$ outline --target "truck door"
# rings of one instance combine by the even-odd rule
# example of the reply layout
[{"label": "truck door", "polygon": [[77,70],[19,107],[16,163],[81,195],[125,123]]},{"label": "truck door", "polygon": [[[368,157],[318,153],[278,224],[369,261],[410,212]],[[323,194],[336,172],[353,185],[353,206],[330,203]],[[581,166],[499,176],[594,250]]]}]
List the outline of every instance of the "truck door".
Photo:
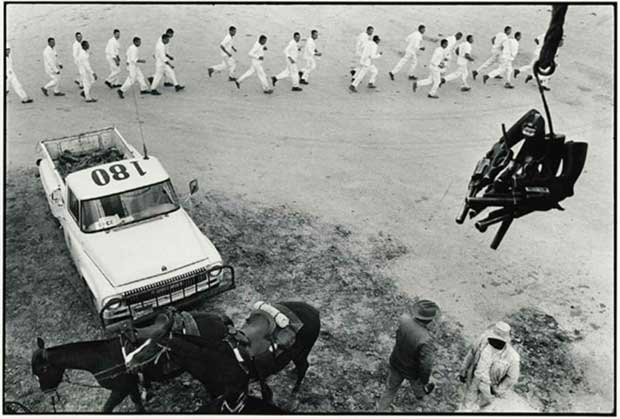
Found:
[{"label": "truck door", "polygon": [[82,278],[82,270],[80,265],[81,261],[80,259],[81,247],[80,237],[81,231],[79,227],[80,214],[79,207],[79,201],[68,187],[67,192],[68,216],[65,223],[64,234],[66,243],[75,266],[79,274],[71,277],[71,282],[81,298],[89,304],[91,299],[90,291]]}]

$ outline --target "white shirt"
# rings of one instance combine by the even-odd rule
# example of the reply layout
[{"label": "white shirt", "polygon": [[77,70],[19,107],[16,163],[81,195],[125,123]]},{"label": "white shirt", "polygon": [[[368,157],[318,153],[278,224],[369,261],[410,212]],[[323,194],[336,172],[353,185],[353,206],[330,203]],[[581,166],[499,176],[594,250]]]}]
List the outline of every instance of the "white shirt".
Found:
[{"label": "white shirt", "polygon": [[310,59],[314,57],[316,48],[315,40],[310,37],[309,37],[306,42],[304,49],[304,57],[308,59]]},{"label": "white shirt", "polygon": [[446,38],[448,42],[447,50],[451,53],[453,52],[456,46],[457,40],[455,36],[453,35]]},{"label": "white shirt", "polygon": [[507,38],[502,45],[502,57],[511,61],[514,60],[518,53],[519,43],[516,39],[512,38]]},{"label": "white shirt", "polygon": [[257,40],[248,54],[252,59],[258,60],[260,57],[264,57],[264,45],[261,45]]},{"label": "white shirt", "polygon": [[508,37],[504,32],[500,32],[496,34],[494,38],[493,49],[499,51],[502,46],[504,42]]},{"label": "white shirt", "polygon": [[59,70],[58,64],[59,64],[57,55],[56,50],[48,45],[43,51],[44,67],[46,72],[56,74]]},{"label": "white shirt", "polygon": [[284,50],[286,57],[290,57],[294,61],[296,62],[298,57],[298,52],[299,48],[298,47],[298,43],[293,39],[292,39]]},{"label": "white shirt", "polygon": [[12,59],[10,55],[7,57],[6,58],[6,67],[7,75],[10,76],[14,75],[12,61]]},{"label": "white shirt", "polygon": [[[225,48],[231,55],[235,52],[232,50],[233,42],[233,37],[228,33],[221,42],[220,46]],[[220,50],[220,54],[224,57],[228,57],[228,56],[225,52]]]},{"label": "white shirt", "polygon": [[166,46],[160,38],[157,42],[155,46],[155,57],[156,61],[160,63],[164,63],[168,62],[168,58],[166,56]]},{"label": "white shirt", "polygon": [[357,36],[356,43],[355,52],[356,50],[356,55],[361,57],[362,54],[367,43],[371,42],[371,37],[365,32],[363,32]]},{"label": "white shirt", "polygon": [[127,62],[128,65],[135,65],[139,64],[137,62],[139,58],[139,49],[135,44],[131,44],[133,45],[129,46],[126,52]]},{"label": "white shirt", "polygon": [[460,65],[464,65],[468,64],[469,61],[465,58],[466,54],[471,54],[472,48],[472,44],[466,41],[467,42],[461,42],[456,49],[458,53],[457,64]]},{"label": "white shirt", "polygon": [[118,40],[114,37],[113,37],[108,40],[105,50],[106,57],[111,58],[113,58],[119,55],[120,48],[120,44]]},{"label": "white shirt", "polygon": [[410,52],[413,53],[420,49],[423,36],[417,29],[416,31],[410,34],[406,39],[407,44],[406,51],[406,52]]},{"label": "white shirt", "polygon": [[366,66],[370,65],[372,60],[382,56],[377,53],[378,45],[373,41],[369,41],[366,45],[361,55],[360,64]]},{"label": "white shirt", "polygon": [[80,74],[85,75],[92,75],[94,72],[91,67],[90,65],[89,58],[90,54],[86,51],[82,49],[79,53],[78,58],[78,67]]},{"label": "white shirt", "polygon": [[441,64],[444,60],[449,52],[447,48],[445,49],[440,46],[435,49],[433,53],[430,61],[430,65],[439,68],[439,64]]},{"label": "white shirt", "polygon": [[73,59],[75,64],[77,64],[78,58],[79,53],[81,49],[81,45],[79,41],[75,40],[72,45],[72,53]]}]

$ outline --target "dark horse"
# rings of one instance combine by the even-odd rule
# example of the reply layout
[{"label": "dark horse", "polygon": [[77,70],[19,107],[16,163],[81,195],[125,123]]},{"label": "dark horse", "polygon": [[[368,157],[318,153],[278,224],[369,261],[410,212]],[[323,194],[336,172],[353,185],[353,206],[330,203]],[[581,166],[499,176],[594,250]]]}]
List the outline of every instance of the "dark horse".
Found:
[{"label": "dark horse", "polygon": [[[32,358],[32,371],[38,378],[41,390],[45,392],[54,392],[62,381],[65,370],[70,369],[84,370],[92,373],[100,386],[109,389],[111,393],[103,408],[103,412],[110,412],[129,395],[139,412],[145,411],[140,395],[138,384],[138,375],[127,371],[121,349],[120,339],[116,338],[104,340],[72,343],[49,348],[45,348],[45,343],[41,338],[37,338],[37,348],[34,352]],[[216,314],[206,313],[192,313],[201,334],[206,339],[218,340],[223,338],[228,331],[226,318]],[[149,364],[142,371],[146,381],[165,381],[181,374],[184,371],[180,369],[166,376],[158,365]]]}]

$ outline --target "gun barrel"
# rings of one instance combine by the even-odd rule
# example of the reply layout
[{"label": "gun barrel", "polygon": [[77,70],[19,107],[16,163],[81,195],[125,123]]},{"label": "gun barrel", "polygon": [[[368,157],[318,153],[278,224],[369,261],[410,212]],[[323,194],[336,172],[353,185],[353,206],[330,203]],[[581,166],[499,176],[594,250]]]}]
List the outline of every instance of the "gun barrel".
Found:
[{"label": "gun barrel", "polygon": [[494,250],[496,250],[501,242],[503,238],[511,224],[514,218],[510,216],[504,220],[500,226],[492,242],[490,247]]},{"label": "gun barrel", "polygon": [[456,221],[457,224],[463,224],[464,221],[469,210],[469,206],[466,200],[463,205],[462,209],[458,216],[457,216],[455,221]]}]

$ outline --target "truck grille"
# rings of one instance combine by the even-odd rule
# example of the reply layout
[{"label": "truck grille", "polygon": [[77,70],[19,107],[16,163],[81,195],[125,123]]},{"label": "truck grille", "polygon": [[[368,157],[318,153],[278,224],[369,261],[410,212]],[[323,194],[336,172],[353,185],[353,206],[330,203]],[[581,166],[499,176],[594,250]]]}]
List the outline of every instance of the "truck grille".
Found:
[{"label": "truck grille", "polygon": [[127,303],[130,308],[134,319],[144,316],[150,313],[155,309],[184,299],[200,292],[206,291],[219,285],[221,275],[210,278],[205,268],[196,270],[162,281],[142,287],[131,290],[123,293],[123,298]]}]

